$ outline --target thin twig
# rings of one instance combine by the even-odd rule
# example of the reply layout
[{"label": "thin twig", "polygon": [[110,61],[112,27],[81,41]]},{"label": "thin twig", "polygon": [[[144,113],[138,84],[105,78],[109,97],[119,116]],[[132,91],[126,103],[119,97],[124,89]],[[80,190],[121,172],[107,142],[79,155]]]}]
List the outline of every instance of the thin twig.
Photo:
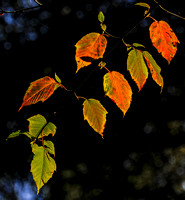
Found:
[{"label": "thin twig", "polygon": [[155,0],[154,1],[161,9],[170,14],[182,19],[185,20],[185,18],[170,11],[169,11],[163,7]]}]

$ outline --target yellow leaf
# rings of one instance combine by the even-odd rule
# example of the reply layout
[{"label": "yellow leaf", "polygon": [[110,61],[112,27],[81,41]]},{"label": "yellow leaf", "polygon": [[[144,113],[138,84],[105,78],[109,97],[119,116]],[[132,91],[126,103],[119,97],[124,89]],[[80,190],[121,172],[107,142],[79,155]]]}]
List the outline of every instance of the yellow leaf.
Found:
[{"label": "yellow leaf", "polygon": [[88,120],[87,121],[91,127],[103,137],[103,132],[105,127],[106,119],[106,114],[108,113],[101,103],[98,100],[94,99],[86,99],[83,104],[83,110],[84,120]]},{"label": "yellow leaf", "polygon": [[127,69],[130,73],[132,78],[136,83],[140,91],[145,83],[148,77],[148,71],[147,67],[143,58],[143,54],[141,50],[135,48],[131,48],[133,49],[128,53],[127,65]]}]

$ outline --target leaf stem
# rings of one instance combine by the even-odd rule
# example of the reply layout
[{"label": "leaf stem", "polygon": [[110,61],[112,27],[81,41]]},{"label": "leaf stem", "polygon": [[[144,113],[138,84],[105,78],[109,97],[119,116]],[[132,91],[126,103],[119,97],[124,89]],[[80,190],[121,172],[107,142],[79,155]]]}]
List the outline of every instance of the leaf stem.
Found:
[{"label": "leaf stem", "polygon": [[79,96],[74,92],[74,94],[78,101],[81,97],[81,99],[87,100],[85,97]]}]

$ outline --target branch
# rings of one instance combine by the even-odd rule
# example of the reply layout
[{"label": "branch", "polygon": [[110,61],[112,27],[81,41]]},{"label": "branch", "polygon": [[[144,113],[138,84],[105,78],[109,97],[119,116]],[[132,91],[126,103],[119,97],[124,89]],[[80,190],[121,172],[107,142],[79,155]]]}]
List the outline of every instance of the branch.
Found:
[{"label": "branch", "polygon": [[169,11],[163,7],[155,0],[154,1],[161,9],[170,14],[182,19],[185,20],[185,18],[181,16]]},{"label": "branch", "polygon": [[4,9],[0,8],[0,15],[4,15],[6,13],[13,13],[24,12],[30,10],[31,10],[42,7],[43,6],[45,5],[40,3],[36,0],[33,0],[39,5],[36,6],[25,8],[15,10],[11,11],[7,10],[2,10]]}]

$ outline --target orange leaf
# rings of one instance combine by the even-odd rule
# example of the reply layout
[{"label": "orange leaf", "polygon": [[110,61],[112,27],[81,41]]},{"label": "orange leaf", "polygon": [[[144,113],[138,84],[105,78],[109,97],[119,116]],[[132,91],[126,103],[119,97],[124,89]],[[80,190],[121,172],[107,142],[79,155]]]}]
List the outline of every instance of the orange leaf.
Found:
[{"label": "orange leaf", "polygon": [[125,79],[123,75],[118,72],[114,71],[110,72],[109,72],[104,75],[104,79],[103,84],[105,93],[110,99],[114,101],[119,108],[120,108],[124,115],[126,113],[130,106],[132,98],[132,91],[130,86],[126,79]]},{"label": "orange leaf", "polygon": [[159,21],[158,23],[157,21],[152,23],[149,29],[150,35],[151,40],[153,45],[158,51],[168,62],[169,65],[172,59],[175,55],[177,50],[177,43],[180,43],[178,39],[173,31],[167,22],[163,21]]},{"label": "orange leaf", "polygon": [[19,109],[19,112],[23,106],[27,106],[32,104],[36,104],[37,102],[42,101],[43,102],[49,98],[58,87],[63,87],[62,84],[56,82],[54,79],[47,76],[44,77],[39,79],[31,83],[23,99],[23,103]]},{"label": "orange leaf", "polygon": [[105,51],[107,45],[107,41],[105,37],[101,34],[93,32],[94,33],[90,33],[81,38],[76,44],[76,53],[75,57],[77,64],[77,69],[76,74],[78,71],[78,70],[91,64],[92,60],[96,60],[97,59],[102,58]]},{"label": "orange leaf", "polygon": [[108,113],[101,103],[98,100],[94,99],[86,99],[83,104],[83,110],[84,120],[88,120],[87,121],[91,127],[103,137],[103,132],[105,127],[106,119],[106,114]]}]

